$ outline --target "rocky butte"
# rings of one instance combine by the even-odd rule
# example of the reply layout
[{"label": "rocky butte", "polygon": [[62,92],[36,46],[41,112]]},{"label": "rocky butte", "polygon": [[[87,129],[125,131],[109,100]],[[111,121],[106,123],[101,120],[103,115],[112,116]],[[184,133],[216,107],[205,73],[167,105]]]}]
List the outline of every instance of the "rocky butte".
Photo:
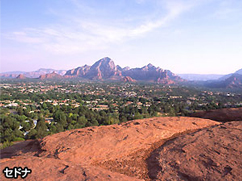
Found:
[{"label": "rocky butte", "polygon": [[184,80],[170,71],[168,70],[164,70],[158,67],[153,66],[152,64],[148,64],[148,65],[141,68],[133,68],[131,69],[128,67],[123,68],[118,65],[116,66],[113,60],[112,60],[108,57],[106,57],[101,59],[95,63],[91,66],[87,66],[87,65],[73,69],[67,71],[64,77],[68,78],[79,77],[91,80],[114,80],[118,81],[127,82],[144,81],[160,83],[165,84],[172,84],[184,81]]},{"label": "rocky butte", "polygon": [[25,79],[26,78],[24,74],[20,74],[15,78],[18,79]]},{"label": "rocky butte", "polygon": [[62,76],[54,72],[46,74],[43,75],[40,75],[38,79],[43,79],[41,80],[46,79],[59,79],[64,78]]},{"label": "rocky butte", "polygon": [[[242,148],[242,121],[235,121],[223,123],[208,119],[189,117],[157,117],[131,121],[116,125],[102,126],[71,130],[48,136],[42,139],[22,142],[13,146],[6,148],[1,151],[1,168],[18,166],[32,168],[32,173],[28,175],[28,180],[128,180],[235,180],[242,180],[242,160],[241,156]],[[6,180],[2,172],[1,179]]]}]

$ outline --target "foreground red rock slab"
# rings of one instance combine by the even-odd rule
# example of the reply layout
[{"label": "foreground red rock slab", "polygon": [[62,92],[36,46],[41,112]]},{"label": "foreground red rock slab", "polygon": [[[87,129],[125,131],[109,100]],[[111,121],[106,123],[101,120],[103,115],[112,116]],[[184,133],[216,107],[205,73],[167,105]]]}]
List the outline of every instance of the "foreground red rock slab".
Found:
[{"label": "foreground red rock slab", "polygon": [[213,180],[218,180],[237,181],[242,180],[242,121],[235,122],[230,122],[220,125],[182,136],[168,142],[152,153],[149,161],[153,161],[157,166],[152,168],[151,164],[149,168],[150,172],[149,171],[150,178],[160,180],[196,180],[200,181]]},{"label": "foreground red rock slab", "polygon": [[[28,175],[26,179],[29,180],[53,181],[62,180],[68,180],[72,181],[77,180],[77,181],[82,180],[98,180],[105,181],[114,180],[121,181],[125,180],[129,181],[138,180],[140,179],[133,178],[122,174],[116,173],[96,167],[78,164],[76,164],[62,160],[51,158],[34,157],[30,157],[22,156],[24,157],[19,157],[7,160],[1,161],[1,169],[3,170],[6,165],[10,168],[17,167],[23,167],[21,168],[27,167],[32,169],[32,173]],[[4,180],[1,174],[1,180]],[[22,180],[19,175],[19,180]]]},{"label": "foreground red rock slab", "polygon": [[232,121],[238,121],[242,120],[242,107],[238,107],[240,108],[229,108],[219,109],[207,111],[205,111],[194,113],[190,116],[194,117],[198,117],[201,118],[210,119],[223,122]]},{"label": "foreground red rock slab", "polygon": [[45,151],[40,154],[40,156],[52,156],[59,159],[71,161],[77,163],[90,163],[108,160],[126,156],[141,149],[148,149],[154,143],[163,139],[171,137],[173,134],[183,132],[188,130],[197,129],[217,124],[219,124],[213,121],[194,118],[176,117],[165,118],[153,118],[131,121],[120,125],[116,125],[93,127],[68,131],[45,137],[40,143],[41,149]]},{"label": "foreground red rock slab", "polygon": [[[29,180],[126,180],[149,179],[148,173],[147,160],[152,152],[159,147],[168,139],[175,135],[193,130],[197,130],[206,127],[221,124],[207,119],[180,117],[160,117],[158,118],[152,118],[130,121],[119,125],[115,125],[95,127],[91,127],[67,131],[49,136],[40,140],[25,142],[2,150],[1,157],[6,159],[1,159],[1,169],[7,166],[9,167],[20,166],[24,167],[27,166],[32,169],[32,173],[28,177]],[[2,172],[2,178],[4,178]]]}]

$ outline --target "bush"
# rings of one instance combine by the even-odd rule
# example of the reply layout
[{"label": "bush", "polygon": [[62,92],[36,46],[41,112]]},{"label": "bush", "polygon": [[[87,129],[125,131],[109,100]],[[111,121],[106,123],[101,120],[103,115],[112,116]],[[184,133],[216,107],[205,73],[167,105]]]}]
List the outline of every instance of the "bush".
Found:
[{"label": "bush", "polygon": [[15,137],[13,141],[25,141],[25,139],[20,137]]},{"label": "bush", "polygon": [[4,149],[5,148],[13,145],[13,143],[8,141],[7,141],[3,142],[3,143],[0,147],[0,149]]}]

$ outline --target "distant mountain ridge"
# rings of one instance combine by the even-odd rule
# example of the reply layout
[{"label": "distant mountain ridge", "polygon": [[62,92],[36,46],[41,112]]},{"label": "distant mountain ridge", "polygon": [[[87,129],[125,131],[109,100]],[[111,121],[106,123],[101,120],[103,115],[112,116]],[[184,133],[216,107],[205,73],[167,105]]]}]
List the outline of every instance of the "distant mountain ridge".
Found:
[{"label": "distant mountain ridge", "polygon": [[151,64],[149,64],[141,68],[137,68],[129,69],[125,70],[122,72],[124,76],[128,76],[135,80],[148,81],[155,82],[159,83],[170,84],[177,82],[184,81],[184,80],[170,71],[168,70],[164,70]]},{"label": "distant mountain ridge", "polygon": [[42,80],[47,79],[59,79],[76,78],[80,78],[90,80],[95,80],[100,81],[111,80],[123,82],[134,82],[139,81],[159,83],[167,85],[181,83],[186,81],[186,79],[193,81],[187,82],[189,86],[190,85],[202,86],[214,88],[242,88],[242,69],[240,69],[234,73],[226,75],[207,74],[180,74],[180,76],[173,73],[169,70],[164,70],[149,63],[149,64],[140,68],[131,68],[127,66],[123,68],[119,65],[115,65],[114,61],[108,57],[106,57],[99,60],[92,65],[91,66],[87,65],[82,66],[68,70],[62,70],[46,69],[42,68],[36,71],[28,72],[17,71],[13,72],[9,72],[1,73],[0,76],[2,78],[15,78],[20,79],[33,78],[37,78]]},{"label": "distant mountain ridge", "polygon": [[225,75],[219,74],[178,74],[181,78],[191,81],[205,81],[212,80],[216,80],[224,76]]},{"label": "distant mountain ridge", "polygon": [[207,87],[216,88],[241,88],[242,90],[242,76],[241,74],[237,74],[233,73],[235,74],[231,74],[231,76],[230,76],[224,80],[220,80],[211,82],[207,84]]},{"label": "distant mountain ridge", "polygon": [[85,76],[88,71],[89,71],[90,67],[91,66],[85,65],[83,67],[79,67],[74,69],[68,70],[65,75],[67,77],[78,76],[82,77],[80,76]]},{"label": "distant mountain ridge", "polygon": [[228,78],[224,81],[226,88],[242,88],[242,75],[240,74],[234,74]]},{"label": "distant mountain ridge", "polygon": [[168,70],[164,70],[158,67],[156,67],[151,64],[149,64],[141,68],[133,68],[131,69],[128,67],[123,68],[118,65],[116,66],[113,60],[112,60],[108,57],[106,57],[101,59],[96,62],[91,66],[86,65],[82,67],[79,67],[75,69],[68,70],[64,76],[65,77],[80,77],[92,80],[118,80],[128,82],[133,82],[137,80],[140,81],[144,81],[155,82],[165,84],[172,84],[180,82],[184,80],[170,71]]},{"label": "distant mountain ridge", "polygon": [[45,75],[40,75],[38,79],[60,79],[64,77],[62,76],[61,75],[56,73],[57,72],[51,72],[53,73],[43,74]]},{"label": "distant mountain ridge", "polygon": [[228,78],[234,74],[241,74],[242,76],[242,69],[237,70],[236,72],[225,75],[226,74],[179,74],[177,75],[184,79],[191,81],[205,81],[216,80],[220,81],[224,80]]},{"label": "distant mountain ridge", "polygon": [[177,83],[181,82],[185,80],[171,72],[170,70],[164,70],[151,64],[149,64],[140,68],[132,68],[126,67],[122,68],[121,66],[115,64],[113,60],[108,57],[105,57],[95,62],[92,66],[86,65],[65,71],[65,70],[44,69],[40,69],[36,71],[30,72],[23,72],[19,75],[15,74],[9,76],[8,74],[0,74],[1,77],[6,77],[8,76],[12,78],[22,79],[29,78],[37,78],[42,80],[47,79],[54,79],[77,78],[81,78],[89,80],[94,80],[103,81],[107,80],[125,82],[134,82],[139,81],[152,82],[164,84],[168,85]]},{"label": "distant mountain ridge", "polygon": [[39,78],[39,76],[46,74],[48,74],[54,72],[55,72],[60,75],[64,75],[66,72],[66,70],[57,70],[51,69],[41,68],[35,71],[27,72],[18,71],[12,72],[8,72],[2,73],[1,72],[0,77],[9,78],[17,78],[20,74],[25,77],[28,78]]},{"label": "distant mountain ridge", "polygon": [[238,70],[234,73],[238,74],[241,74],[242,76],[242,68]]},{"label": "distant mountain ridge", "polygon": [[229,74],[225,75],[218,79],[220,80],[223,81],[221,80],[225,80],[235,74],[239,74],[242,75],[242,69],[237,70],[236,72]]}]

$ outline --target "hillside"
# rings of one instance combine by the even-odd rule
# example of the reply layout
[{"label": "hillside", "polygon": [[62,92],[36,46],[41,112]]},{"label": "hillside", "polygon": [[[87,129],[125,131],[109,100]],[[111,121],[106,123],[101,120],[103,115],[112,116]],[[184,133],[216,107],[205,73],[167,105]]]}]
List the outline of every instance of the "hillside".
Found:
[{"label": "hillside", "polygon": [[218,80],[223,81],[227,79],[235,74],[239,74],[242,75],[242,69],[240,69],[238,70],[233,73],[228,74],[223,76],[218,79]]},{"label": "hillside", "polygon": [[212,88],[242,88],[242,75],[240,74],[231,74],[230,76],[226,77],[224,77],[225,79],[220,80],[207,83],[206,86]]}]

